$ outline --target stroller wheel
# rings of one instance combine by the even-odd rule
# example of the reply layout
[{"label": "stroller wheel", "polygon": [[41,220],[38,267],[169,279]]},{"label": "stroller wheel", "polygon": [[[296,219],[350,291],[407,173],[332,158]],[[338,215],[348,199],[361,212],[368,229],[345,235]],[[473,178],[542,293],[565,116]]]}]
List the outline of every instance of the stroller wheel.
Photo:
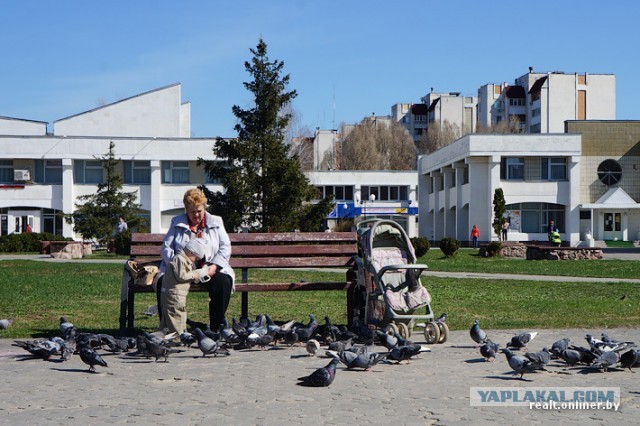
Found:
[{"label": "stroller wheel", "polygon": [[439,342],[440,336],[440,329],[435,321],[431,321],[425,324],[424,335],[427,344],[434,344]]},{"label": "stroller wheel", "polygon": [[385,331],[388,332],[390,331],[394,333],[398,333],[399,335],[399,330],[397,325],[393,322],[390,323],[386,325]]},{"label": "stroller wheel", "polygon": [[440,333],[440,337],[437,343],[443,343],[447,341],[449,333],[449,330],[447,324],[443,322],[437,322],[437,324],[439,328]]},{"label": "stroller wheel", "polygon": [[410,338],[411,334],[411,331],[407,324],[403,323],[399,323],[398,325],[399,331],[400,336],[406,339]]}]

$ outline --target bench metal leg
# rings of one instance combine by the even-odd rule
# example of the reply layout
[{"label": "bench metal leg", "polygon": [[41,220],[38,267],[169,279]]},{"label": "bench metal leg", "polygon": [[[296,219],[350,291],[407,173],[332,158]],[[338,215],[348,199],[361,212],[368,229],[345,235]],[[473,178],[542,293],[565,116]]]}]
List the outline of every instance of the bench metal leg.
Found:
[{"label": "bench metal leg", "polygon": [[127,328],[128,332],[133,330],[134,322],[134,296],[135,294],[132,289],[130,289],[128,294],[127,303]]},{"label": "bench metal leg", "polygon": [[241,319],[244,318],[248,318],[248,292],[241,292]]}]

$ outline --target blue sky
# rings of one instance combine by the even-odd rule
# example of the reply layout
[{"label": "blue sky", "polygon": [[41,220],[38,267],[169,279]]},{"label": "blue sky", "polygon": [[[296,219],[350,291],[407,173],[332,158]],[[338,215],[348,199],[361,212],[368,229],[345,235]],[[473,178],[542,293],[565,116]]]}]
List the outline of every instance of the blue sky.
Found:
[{"label": "blue sky", "polygon": [[293,106],[299,117],[299,127],[329,129],[343,122],[354,123],[371,114],[388,115],[393,104],[400,102],[417,102],[433,87],[436,92],[455,91],[474,96],[480,86],[489,83],[511,82],[533,66],[535,71],[589,72],[617,75],[617,119],[640,119],[640,66],[637,52],[640,39],[637,28],[640,1],[548,1],[524,2],[506,1],[332,1],[173,1],[157,0],[67,1],[1,0],[0,38],[3,42],[0,87],[0,116],[51,122],[108,103],[179,82],[182,86],[182,100],[192,102],[192,134],[196,137],[235,136],[232,105],[249,106],[252,98],[241,83],[251,79],[243,67],[261,36],[267,44],[270,58],[285,62],[285,72],[291,75],[290,88],[299,92]]}]

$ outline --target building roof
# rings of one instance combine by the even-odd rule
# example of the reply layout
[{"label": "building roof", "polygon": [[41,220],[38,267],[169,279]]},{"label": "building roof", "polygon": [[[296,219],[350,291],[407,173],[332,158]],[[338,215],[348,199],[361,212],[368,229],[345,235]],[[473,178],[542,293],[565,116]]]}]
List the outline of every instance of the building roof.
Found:
[{"label": "building roof", "polygon": [[508,98],[526,98],[526,94],[524,88],[521,86],[510,86],[506,89],[505,96]]},{"label": "building roof", "polygon": [[545,76],[535,81],[535,83],[534,83],[529,91],[530,94],[540,92],[542,86],[546,80],[547,80],[548,76]]},{"label": "building roof", "polygon": [[611,188],[594,203],[581,205],[582,208],[611,208],[640,209],[640,204],[633,200],[620,186],[615,188]]}]

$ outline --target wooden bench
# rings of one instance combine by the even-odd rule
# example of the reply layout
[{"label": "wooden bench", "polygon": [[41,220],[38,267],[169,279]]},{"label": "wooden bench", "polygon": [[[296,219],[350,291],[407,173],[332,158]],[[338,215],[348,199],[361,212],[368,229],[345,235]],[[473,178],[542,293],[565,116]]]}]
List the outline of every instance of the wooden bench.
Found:
[{"label": "wooden bench", "polygon": [[[241,292],[241,317],[248,317],[248,292],[314,290],[346,290],[348,319],[354,306],[353,290],[356,284],[355,261],[358,252],[356,232],[307,232],[295,233],[230,233],[232,252],[230,263],[236,272],[235,292]],[[280,283],[249,283],[249,270],[257,268],[308,268],[317,269],[337,268],[345,270],[345,279],[341,281]],[[165,234],[133,233],[131,242],[130,257],[141,265],[150,264],[159,265],[162,242]],[[152,286],[136,287],[126,266],[123,273],[121,297],[120,330],[132,330],[134,325],[134,297],[136,292],[153,292]],[[202,284],[192,283],[190,291],[206,291]]]}]

